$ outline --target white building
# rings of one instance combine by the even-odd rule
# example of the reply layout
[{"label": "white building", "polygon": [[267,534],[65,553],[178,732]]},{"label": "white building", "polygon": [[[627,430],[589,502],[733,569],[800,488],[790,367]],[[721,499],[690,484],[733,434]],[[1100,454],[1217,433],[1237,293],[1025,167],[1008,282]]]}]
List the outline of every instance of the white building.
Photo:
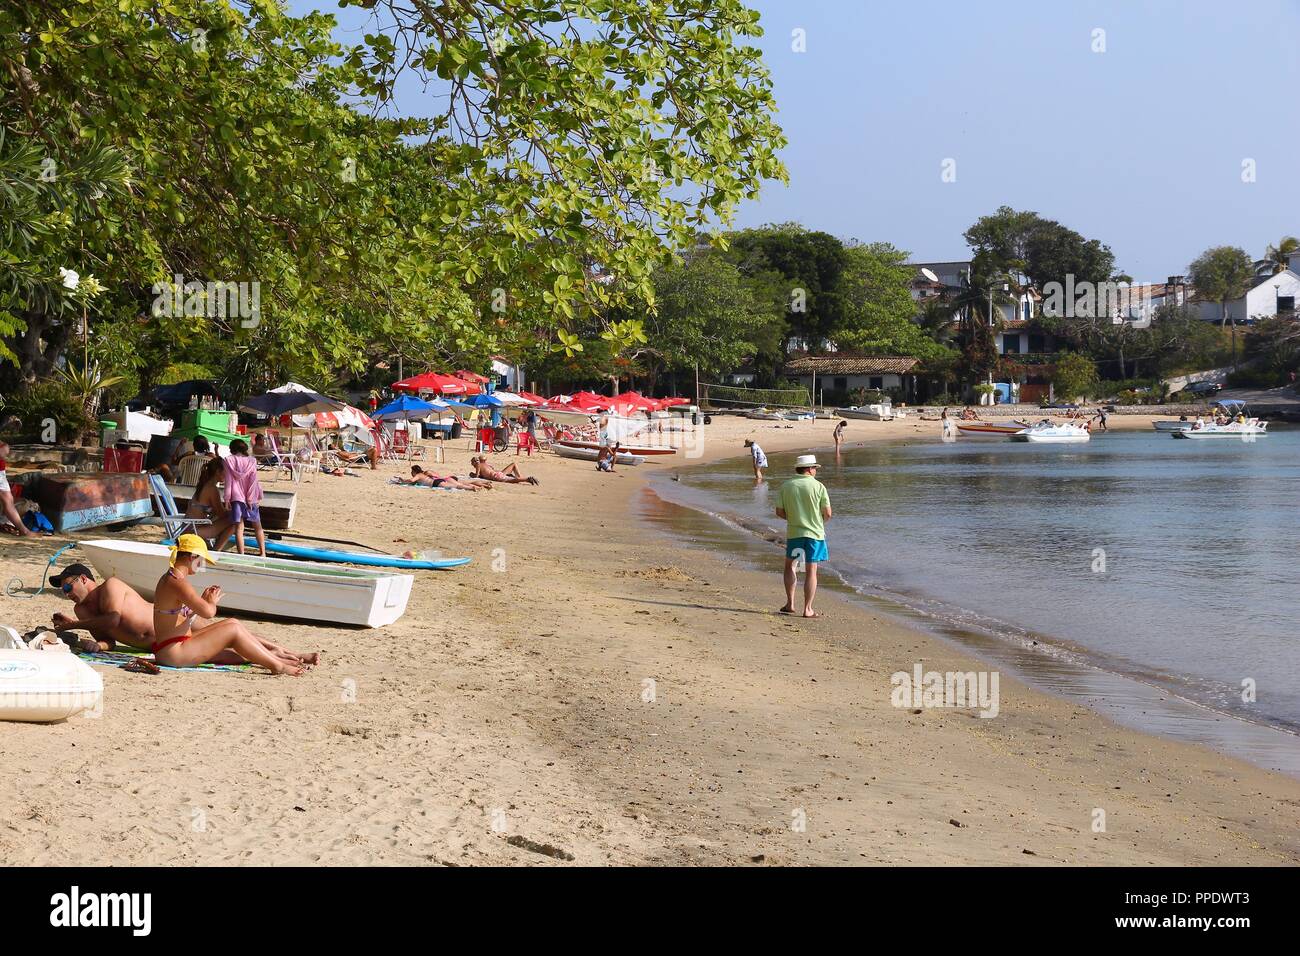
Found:
[{"label": "white building", "polygon": [[830,355],[813,356],[803,355],[791,359],[784,364],[784,376],[796,380],[813,394],[814,402],[820,393],[838,393],[837,401],[847,400],[846,393],[859,389],[887,391],[902,401],[913,401],[916,393],[915,370],[920,361],[911,357],[879,356],[866,356],[844,353]]},{"label": "white building", "polygon": [[[1279,312],[1294,312],[1300,291],[1300,274],[1293,268],[1256,280],[1256,284],[1243,296],[1227,303],[1227,321],[1242,324],[1254,319],[1275,317]],[[1200,300],[1197,302],[1202,318],[1219,323],[1224,316],[1219,302]]]},{"label": "white building", "polygon": [[[910,291],[913,299],[921,308],[929,301],[947,293],[954,294],[962,288],[971,268],[971,260],[920,262],[908,263],[909,267],[915,269],[915,275],[910,285]],[[1026,287],[1015,294],[1015,302],[994,305],[994,309],[1004,321],[1027,320],[1033,317],[1040,296],[1032,287]],[[933,281],[925,274],[924,270],[935,276]]]}]

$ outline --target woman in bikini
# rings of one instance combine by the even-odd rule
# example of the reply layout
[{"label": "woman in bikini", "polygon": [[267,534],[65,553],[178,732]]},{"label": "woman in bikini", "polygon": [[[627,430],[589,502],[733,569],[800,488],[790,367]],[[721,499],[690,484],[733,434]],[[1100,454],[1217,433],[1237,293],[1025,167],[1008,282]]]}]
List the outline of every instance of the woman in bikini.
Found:
[{"label": "woman in bikini", "polygon": [[186,509],[186,517],[202,519],[206,520],[207,524],[198,526],[197,530],[209,541],[218,541],[228,535],[232,525],[218,485],[224,473],[224,466],[219,458],[214,458],[205,464],[201,472],[193,495]]},{"label": "woman in bikini", "polygon": [[232,664],[250,662],[264,666],[274,674],[302,675],[305,666],[317,663],[318,654],[300,655],[252,635],[241,622],[227,619],[193,627],[194,617],[213,618],[223,590],[215,584],[198,593],[189,582],[190,576],[201,570],[205,562],[217,560],[198,535],[186,534],[179,537],[171,557],[171,566],[156,585],[154,599],[154,658],[161,664],[178,667],[196,666],[203,663]]},{"label": "woman in bikini", "polygon": [[452,475],[439,475],[425,471],[417,465],[412,465],[411,470],[411,477],[406,480],[397,475],[390,479],[390,483],[406,485],[415,485],[438,488],[438,487],[477,491],[492,488],[489,482],[472,479],[465,480]]}]

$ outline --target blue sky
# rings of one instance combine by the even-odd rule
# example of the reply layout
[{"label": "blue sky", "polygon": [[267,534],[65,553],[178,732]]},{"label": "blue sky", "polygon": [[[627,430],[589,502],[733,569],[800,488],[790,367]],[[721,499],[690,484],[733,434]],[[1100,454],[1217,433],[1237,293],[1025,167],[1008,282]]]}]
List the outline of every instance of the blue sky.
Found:
[{"label": "blue sky", "polygon": [[[1300,230],[1300,0],[992,0],[986,3],[934,0],[921,4],[874,0],[749,0],[762,14],[766,34],[759,42],[774,78],[780,120],[791,143],[782,154],[790,173],[790,185],[767,183],[760,198],[742,207],[737,226],[794,220],[848,239],[891,242],[923,260],[958,259],[968,254],[961,234],[976,218],[1004,204],[1036,211],[1112,246],[1119,268],[1140,280],[1163,281],[1210,245],[1234,244],[1258,258],[1267,243]],[[397,101],[403,112],[426,113],[417,84],[405,83]],[[343,42],[359,42],[359,11],[340,10]],[[332,3],[291,0],[293,10],[336,9]],[[943,161],[955,160],[955,182],[942,181]],[[795,29],[804,30],[806,52],[792,50]],[[1245,160],[1254,160],[1254,182],[1242,182]],[[1094,52],[1096,30],[1104,30],[1105,52]]]}]

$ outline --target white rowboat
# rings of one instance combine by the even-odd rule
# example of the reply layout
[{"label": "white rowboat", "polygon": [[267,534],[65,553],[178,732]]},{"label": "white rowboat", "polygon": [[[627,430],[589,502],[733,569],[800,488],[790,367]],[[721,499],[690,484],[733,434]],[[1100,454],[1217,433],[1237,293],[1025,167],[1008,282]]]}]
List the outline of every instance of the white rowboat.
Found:
[{"label": "white rowboat", "polygon": [[[557,443],[553,445],[553,449],[557,455],[567,458],[591,461],[596,461],[600,450],[593,448],[584,448],[561,445]],[[638,465],[647,460],[642,456],[620,452],[615,457],[615,463],[625,465]]]},{"label": "white rowboat", "polygon": [[[642,456],[654,456],[671,455],[677,453],[675,448],[664,446],[639,446],[622,444],[621,451],[631,455]],[[554,445],[578,449],[586,449],[599,450],[601,443],[593,441],[562,439],[554,441]]]},{"label": "white rowboat", "polygon": [[[396,622],[405,612],[414,577],[385,570],[321,564],[290,559],[223,553],[192,581],[198,591],[214,584],[222,587],[221,610],[339,624],[379,627]],[[103,577],[116,576],[152,601],[156,582],[168,569],[169,548],[164,545],[133,541],[100,539],[80,542],[78,546]]]}]

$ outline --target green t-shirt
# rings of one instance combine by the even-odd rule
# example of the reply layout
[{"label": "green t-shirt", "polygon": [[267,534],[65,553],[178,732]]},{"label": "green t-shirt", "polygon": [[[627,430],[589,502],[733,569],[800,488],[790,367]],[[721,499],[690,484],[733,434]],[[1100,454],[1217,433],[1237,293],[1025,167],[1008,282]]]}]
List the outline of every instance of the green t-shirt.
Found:
[{"label": "green t-shirt", "polygon": [[825,526],[822,510],[830,505],[829,493],[822,483],[810,475],[804,475],[785,481],[780,490],[778,503],[787,516],[787,539],[801,537],[825,541]]}]

